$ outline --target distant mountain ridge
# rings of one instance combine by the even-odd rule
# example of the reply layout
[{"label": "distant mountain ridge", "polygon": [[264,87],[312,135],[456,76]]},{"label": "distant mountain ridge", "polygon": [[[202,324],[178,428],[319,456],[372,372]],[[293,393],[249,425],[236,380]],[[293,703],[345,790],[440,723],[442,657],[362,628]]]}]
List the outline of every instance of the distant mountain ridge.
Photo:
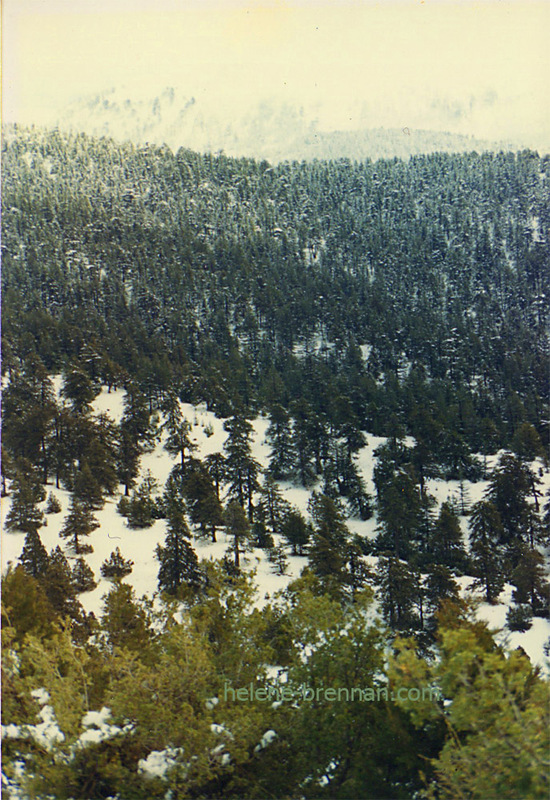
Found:
[{"label": "distant mountain ridge", "polygon": [[236,157],[252,157],[276,163],[289,160],[306,161],[345,158],[357,160],[398,157],[403,158],[422,153],[516,150],[518,145],[508,142],[494,142],[447,132],[409,128],[364,127],[360,118],[357,130],[323,130],[315,109],[273,99],[259,102],[245,110],[236,108],[224,109],[211,98],[186,95],[174,88],[166,88],[160,94],[131,99],[118,89],[83,98],[70,105],[57,121],[57,126],[63,130],[82,131],[95,136],[108,136],[118,140],[129,140],[139,144],[147,142],[167,145],[174,151],[182,147],[205,153],[223,153]]}]

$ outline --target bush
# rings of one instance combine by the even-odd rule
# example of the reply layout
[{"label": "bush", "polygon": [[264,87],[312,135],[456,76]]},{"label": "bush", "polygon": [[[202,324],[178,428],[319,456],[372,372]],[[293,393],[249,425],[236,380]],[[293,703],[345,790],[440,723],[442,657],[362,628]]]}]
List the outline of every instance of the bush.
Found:
[{"label": "bush", "polygon": [[533,613],[529,604],[521,604],[520,605],[512,606],[508,609],[506,620],[507,625],[510,631],[524,632],[531,629]]},{"label": "bush", "polygon": [[49,493],[48,500],[46,508],[46,514],[53,514],[58,513],[62,511],[62,507],[57,497],[53,493]]}]

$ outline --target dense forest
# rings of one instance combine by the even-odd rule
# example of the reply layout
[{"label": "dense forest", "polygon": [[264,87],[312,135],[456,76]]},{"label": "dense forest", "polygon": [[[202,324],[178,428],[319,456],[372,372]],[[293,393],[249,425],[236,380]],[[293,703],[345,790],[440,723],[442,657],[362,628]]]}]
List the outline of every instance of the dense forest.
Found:
[{"label": "dense forest", "polygon": [[[2,147],[2,361],[3,395],[2,488],[5,535],[25,535],[21,555],[3,576],[5,788],[16,798],[374,798],[546,798],[548,791],[548,683],[522,650],[508,651],[460,593],[464,577],[471,578],[486,603],[495,604],[506,585],[514,592],[506,621],[510,631],[527,631],[535,618],[548,618],[550,593],[545,567],[550,543],[548,362],[550,159],[531,152],[437,154],[373,161],[260,162],[15,126],[4,129]],[[107,500],[136,534],[136,549],[160,520],[166,536],[155,548],[159,593],[139,599],[127,581],[136,554],[115,548],[99,572],[110,587],[100,617],[85,611],[80,598],[98,585],[88,560]],[[303,568],[275,598],[258,605],[246,553],[261,552],[280,576],[300,558]],[[204,438],[224,434],[217,451],[202,452],[183,408],[202,405],[211,416]],[[143,468],[145,454],[162,451],[174,460],[164,484]],[[38,532],[62,511],[60,496],[67,499],[57,547],[48,553]],[[93,407],[99,396],[123,391],[121,419],[114,420]],[[198,560],[197,541],[216,543],[221,534],[229,549],[218,561]],[[429,490],[433,480],[455,482],[454,502],[437,502]],[[281,484],[308,490],[307,514],[285,499]],[[253,421],[266,419],[267,463],[258,458]],[[377,438],[369,476],[359,466],[369,437]],[[348,692],[354,687],[373,692],[336,703],[325,691]],[[348,521],[372,522],[373,536],[362,536]],[[246,702],[232,691],[250,687]]]}]

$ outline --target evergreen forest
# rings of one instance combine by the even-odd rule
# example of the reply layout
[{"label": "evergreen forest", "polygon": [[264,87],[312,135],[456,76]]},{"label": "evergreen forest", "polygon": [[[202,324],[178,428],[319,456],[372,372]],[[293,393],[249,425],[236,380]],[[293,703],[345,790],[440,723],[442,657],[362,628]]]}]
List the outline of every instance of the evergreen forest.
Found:
[{"label": "evergreen forest", "polygon": [[[493,630],[477,611],[507,601],[506,630],[511,635],[543,630],[550,612],[550,517],[548,336],[550,281],[550,158],[531,151],[415,155],[406,160],[258,161],[13,125],[2,136],[2,498],[4,542],[19,541],[18,558],[2,565],[3,789],[15,800],[267,799],[272,800],[474,800],[547,798],[550,787],[548,669]],[[139,595],[129,578],[146,550],[157,581],[154,593]],[[255,558],[281,582],[269,597],[251,566]],[[86,598],[103,586],[101,614],[86,609]],[[111,397],[121,399],[117,419],[99,409]],[[93,572],[91,558],[109,540],[109,554]],[[148,467],[169,458],[166,478]],[[49,553],[44,541],[52,527],[58,534]],[[197,439],[197,408],[205,422]]]}]

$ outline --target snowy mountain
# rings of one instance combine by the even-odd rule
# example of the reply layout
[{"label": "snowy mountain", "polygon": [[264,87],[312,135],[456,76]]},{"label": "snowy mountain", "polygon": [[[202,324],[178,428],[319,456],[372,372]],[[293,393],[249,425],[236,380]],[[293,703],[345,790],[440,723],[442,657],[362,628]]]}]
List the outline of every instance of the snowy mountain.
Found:
[{"label": "snowy mountain", "polygon": [[222,100],[204,93],[196,95],[172,88],[166,88],[158,94],[138,97],[119,88],[81,98],[68,106],[56,121],[60,129],[80,132],[143,144],[147,142],[167,145],[173,150],[183,147],[200,152],[223,153],[230,156],[265,159],[273,163],[289,160],[338,159],[362,160],[396,156],[402,158],[421,153],[444,152],[497,151],[515,148],[508,142],[493,142],[441,131],[416,129],[406,126],[402,128],[374,127],[365,111],[350,108],[348,115],[349,123],[345,130],[331,129],[322,107],[300,105],[271,98],[245,105]]}]

